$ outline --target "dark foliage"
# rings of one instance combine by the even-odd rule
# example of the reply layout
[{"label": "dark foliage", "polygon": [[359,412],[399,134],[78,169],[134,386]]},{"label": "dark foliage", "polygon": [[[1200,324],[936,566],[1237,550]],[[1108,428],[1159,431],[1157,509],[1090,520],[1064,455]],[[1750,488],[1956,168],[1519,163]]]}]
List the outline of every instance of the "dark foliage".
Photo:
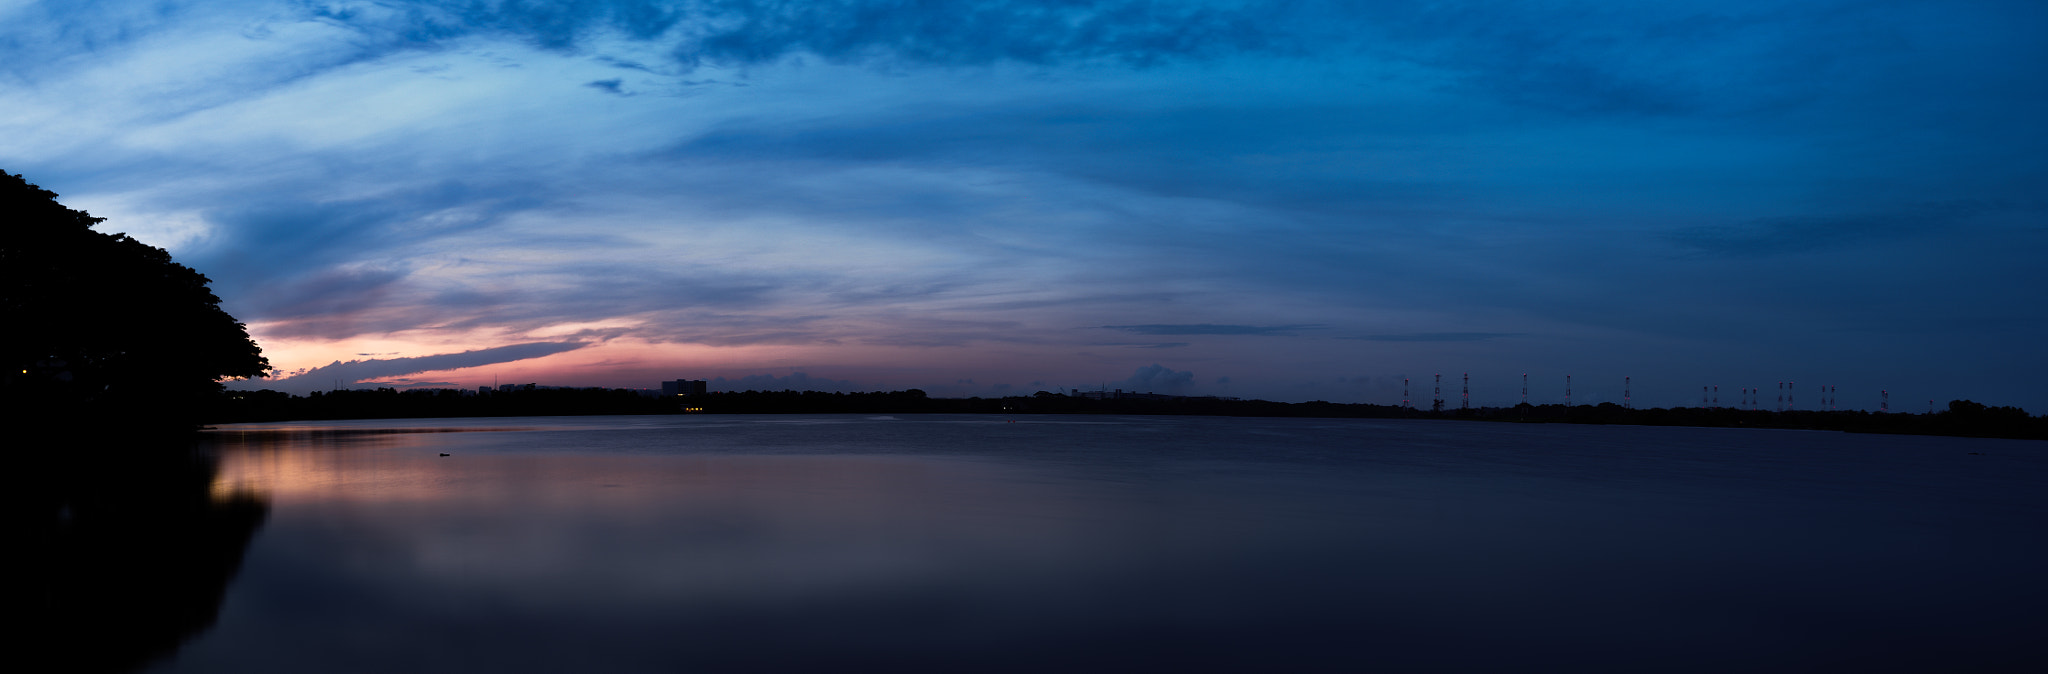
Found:
[{"label": "dark foliage", "polygon": [[328,419],[702,413],[745,414],[804,413],[862,413],[1100,414],[1468,420],[1514,422],[1768,428],[2033,439],[2048,439],[2048,417],[2035,417],[2016,407],[1988,407],[1969,401],[1953,401],[1948,411],[1931,414],[1878,414],[1861,411],[1768,411],[1727,408],[1668,408],[1632,409],[1609,403],[1568,407],[1561,405],[1469,408],[1433,411],[1394,406],[1316,401],[1298,403],[1195,397],[1097,399],[1052,393],[996,398],[931,398],[919,389],[891,392],[745,391],[678,397],[650,397],[628,389],[529,389],[481,394],[456,390],[385,390],[337,391],[298,397],[272,391],[235,392],[213,421],[232,422]]},{"label": "dark foliage", "polygon": [[674,401],[644,396],[634,390],[591,388],[575,389],[535,388],[480,394],[470,391],[443,389],[403,389],[381,388],[372,390],[317,391],[303,397],[268,390],[232,392],[207,421],[217,423],[269,421],[386,418],[417,418],[660,414],[681,411]]},{"label": "dark foliage", "polygon": [[0,314],[8,317],[0,338],[0,389],[9,422],[63,423],[137,431],[189,427],[203,408],[219,398],[221,378],[261,376],[269,365],[242,325],[222,309],[205,276],[172,260],[167,252],[120,234],[103,234],[91,228],[103,220],[59,204],[55,194],[27,182],[23,177],[0,171]]}]

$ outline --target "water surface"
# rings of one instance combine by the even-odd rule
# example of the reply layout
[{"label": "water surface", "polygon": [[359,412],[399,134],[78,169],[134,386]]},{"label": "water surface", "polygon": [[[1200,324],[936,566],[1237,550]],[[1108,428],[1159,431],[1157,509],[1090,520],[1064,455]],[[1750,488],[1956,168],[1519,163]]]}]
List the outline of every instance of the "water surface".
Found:
[{"label": "water surface", "polygon": [[154,669],[167,672],[346,671],[768,671],[797,669],[1314,671],[2033,670],[2047,663],[2044,554],[2048,549],[2048,443],[1783,431],[1400,421],[1132,417],[817,416],[470,419],[236,425],[210,434],[221,460],[215,492],[260,494],[271,506],[211,629]]}]

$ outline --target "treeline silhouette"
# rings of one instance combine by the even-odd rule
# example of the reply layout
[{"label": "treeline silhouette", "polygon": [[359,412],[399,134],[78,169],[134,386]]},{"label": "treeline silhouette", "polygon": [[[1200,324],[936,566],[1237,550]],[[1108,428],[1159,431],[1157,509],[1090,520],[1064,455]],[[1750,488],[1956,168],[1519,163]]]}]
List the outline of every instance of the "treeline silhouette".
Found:
[{"label": "treeline silhouette", "polygon": [[0,312],[6,322],[0,333],[0,420],[12,425],[63,424],[79,428],[140,433],[189,432],[199,420],[200,406],[222,393],[221,378],[261,376],[269,365],[240,322],[223,310],[206,276],[173,260],[169,253],[121,234],[107,234],[91,229],[105,220],[59,204],[56,194],[28,182],[23,176],[0,171]]},{"label": "treeline silhouette", "polygon": [[1992,407],[1966,400],[1952,401],[1945,411],[1922,414],[1805,410],[1781,411],[1691,407],[1632,409],[1609,403],[1594,405],[1524,405],[1431,411],[1398,406],[1315,401],[1299,403],[1196,397],[1156,399],[1103,399],[1051,393],[993,398],[935,398],[918,389],[888,392],[744,391],[673,397],[651,397],[630,389],[585,388],[581,389],[540,388],[480,393],[449,389],[405,390],[383,388],[372,390],[329,391],[299,397],[269,390],[231,393],[212,417],[216,423],[387,418],[559,416],[626,414],[932,413],[1029,414],[1097,414],[1410,419],[1454,419],[1507,422],[1763,428],[2034,439],[2048,439],[2048,417],[2031,416],[2017,407]]},{"label": "treeline silhouette", "polygon": [[260,376],[269,366],[243,325],[222,309],[207,277],[173,260],[169,253],[121,234],[94,231],[104,219],[61,205],[54,193],[0,169],[0,361],[0,422],[6,425],[11,484],[1,491],[17,591],[8,603],[17,618],[6,657],[15,672],[121,672],[138,670],[169,655],[212,625],[251,540],[269,513],[260,495],[216,487],[217,458],[194,444],[193,430],[222,399],[222,378]]},{"label": "treeline silhouette", "polygon": [[2033,439],[2048,439],[2048,417],[2031,416],[2018,407],[1992,407],[1966,400],[1955,400],[1945,410],[1932,413],[1876,413],[1860,410],[1746,410],[1734,408],[1692,407],[1632,409],[1609,403],[1569,407],[1554,405],[1448,411],[1424,416],[1550,423],[1615,424],[1661,426],[1732,427],[1843,431],[1847,432]]},{"label": "treeline silhouette", "polygon": [[480,394],[468,391],[445,389],[408,389],[379,388],[372,390],[314,391],[303,397],[269,390],[229,392],[209,418],[215,423],[393,418],[561,416],[629,414],[659,414],[681,412],[674,403],[646,397],[631,389],[536,389]]}]

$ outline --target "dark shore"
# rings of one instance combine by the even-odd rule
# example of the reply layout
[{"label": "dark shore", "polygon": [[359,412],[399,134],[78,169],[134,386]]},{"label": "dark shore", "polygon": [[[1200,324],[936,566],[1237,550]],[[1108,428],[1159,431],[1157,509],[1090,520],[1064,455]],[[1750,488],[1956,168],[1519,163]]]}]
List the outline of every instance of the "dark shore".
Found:
[{"label": "dark shore", "polygon": [[1111,398],[1079,397],[1053,393],[995,398],[932,398],[919,390],[855,393],[780,391],[719,392],[681,397],[650,397],[628,389],[540,389],[479,393],[447,389],[405,390],[386,389],[322,392],[300,397],[272,391],[232,392],[207,418],[208,423],[227,423],[394,418],[499,417],[709,413],[726,414],[920,414],[924,413],[1178,415],[1261,417],[1432,419],[1508,422],[1758,428],[2048,440],[2048,417],[2031,416],[2020,408],[1987,406],[1965,400],[1951,402],[1945,409],[1930,413],[1876,413],[1858,410],[1748,410],[1729,407],[1627,408],[1609,402],[1596,405],[1525,405],[1432,411],[1398,406],[1314,401],[1301,403],[1166,396]]}]

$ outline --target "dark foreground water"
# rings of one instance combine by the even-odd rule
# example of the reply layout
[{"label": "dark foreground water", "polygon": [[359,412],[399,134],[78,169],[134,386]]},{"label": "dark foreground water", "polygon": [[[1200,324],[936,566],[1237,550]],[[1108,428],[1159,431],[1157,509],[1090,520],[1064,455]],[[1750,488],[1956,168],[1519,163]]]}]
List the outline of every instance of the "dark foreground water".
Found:
[{"label": "dark foreground water", "polygon": [[1783,431],[1301,419],[906,416],[700,416],[387,421],[230,426],[210,435],[221,456],[215,494],[254,496],[269,506],[210,628],[153,668],[165,672],[1182,671],[2048,671],[2048,443]]}]

